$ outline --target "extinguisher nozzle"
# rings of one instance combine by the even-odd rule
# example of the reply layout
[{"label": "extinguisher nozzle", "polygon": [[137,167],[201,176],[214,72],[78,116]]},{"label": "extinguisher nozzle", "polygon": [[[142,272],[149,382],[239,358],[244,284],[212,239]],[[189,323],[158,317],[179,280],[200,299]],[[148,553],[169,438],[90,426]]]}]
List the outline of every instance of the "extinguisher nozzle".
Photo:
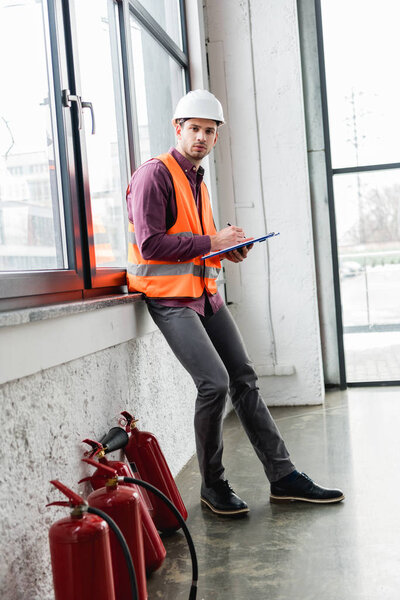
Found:
[{"label": "extinguisher nozzle", "polygon": [[125,430],[120,427],[112,427],[106,435],[101,438],[100,442],[104,448],[106,454],[125,447],[129,440],[128,434]]}]

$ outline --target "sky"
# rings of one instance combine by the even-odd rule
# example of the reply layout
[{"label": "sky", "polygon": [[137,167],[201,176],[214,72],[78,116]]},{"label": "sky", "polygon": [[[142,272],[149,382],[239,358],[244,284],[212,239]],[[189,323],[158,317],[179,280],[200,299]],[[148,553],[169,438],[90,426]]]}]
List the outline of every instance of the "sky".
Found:
[{"label": "sky", "polygon": [[[400,0],[382,0],[378,3],[371,0],[321,0],[323,21],[323,29],[328,98],[328,107],[333,168],[360,166],[400,162],[400,84],[398,64],[400,53]],[[357,223],[359,216],[359,190],[363,196],[374,188],[380,188],[400,182],[400,172],[396,170],[365,173],[358,178],[354,175],[334,175],[336,217],[339,243],[346,232]]]},{"label": "sky", "polygon": [[355,138],[353,117],[355,112],[357,129],[359,164],[363,165],[394,162],[400,162],[399,134],[400,130],[400,84],[398,64],[400,53],[400,38],[399,34],[400,14],[400,2],[396,0],[382,0],[378,2],[370,0],[322,0],[324,45],[327,79],[331,139],[333,158],[333,167],[355,166],[356,160],[354,145]]}]

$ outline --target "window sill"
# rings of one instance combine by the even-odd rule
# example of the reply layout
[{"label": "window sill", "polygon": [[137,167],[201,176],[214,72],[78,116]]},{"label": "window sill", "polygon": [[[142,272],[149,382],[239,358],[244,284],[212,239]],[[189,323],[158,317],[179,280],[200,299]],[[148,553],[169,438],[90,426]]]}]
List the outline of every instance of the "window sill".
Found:
[{"label": "window sill", "polygon": [[83,300],[23,309],[19,309],[0,312],[0,327],[13,326],[36,322],[88,312],[110,307],[134,303],[142,300],[144,296],[140,293],[132,294],[112,295]]}]

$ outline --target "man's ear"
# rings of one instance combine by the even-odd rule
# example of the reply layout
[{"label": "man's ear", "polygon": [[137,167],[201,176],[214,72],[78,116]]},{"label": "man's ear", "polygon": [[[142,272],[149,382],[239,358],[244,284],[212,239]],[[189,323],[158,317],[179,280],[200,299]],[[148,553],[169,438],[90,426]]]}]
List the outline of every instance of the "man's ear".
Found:
[{"label": "man's ear", "polygon": [[178,120],[172,120],[172,125],[174,126],[177,138],[180,139],[181,135],[182,127]]},{"label": "man's ear", "polygon": [[218,129],[215,136],[214,144],[213,142],[213,148],[216,144],[218,139]]}]

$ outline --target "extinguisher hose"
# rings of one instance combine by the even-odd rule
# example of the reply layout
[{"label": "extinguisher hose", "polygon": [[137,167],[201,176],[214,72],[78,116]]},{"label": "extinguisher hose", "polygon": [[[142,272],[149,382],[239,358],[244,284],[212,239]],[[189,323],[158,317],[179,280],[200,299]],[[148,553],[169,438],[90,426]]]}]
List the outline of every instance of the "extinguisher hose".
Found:
[{"label": "extinguisher hose", "polygon": [[132,600],[138,600],[139,596],[138,593],[137,582],[133,563],[131,555],[128,546],[124,537],[120,529],[113,519],[107,514],[99,509],[95,508],[91,506],[87,506],[87,512],[90,513],[95,514],[104,519],[115,534],[123,552],[126,562],[128,570],[131,587],[132,595]]},{"label": "extinguisher hose", "polygon": [[126,483],[134,483],[152,492],[164,502],[175,516],[179,522],[181,526],[187,541],[192,561],[192,582],[189,596],[189,600],[195,600],[197,596],[198,568],[198,565],[196,553],[193,541],[191,535],[183,517],[168,497],[155,487],[147,482],[142,480],[129,477],[120,478]]}]

